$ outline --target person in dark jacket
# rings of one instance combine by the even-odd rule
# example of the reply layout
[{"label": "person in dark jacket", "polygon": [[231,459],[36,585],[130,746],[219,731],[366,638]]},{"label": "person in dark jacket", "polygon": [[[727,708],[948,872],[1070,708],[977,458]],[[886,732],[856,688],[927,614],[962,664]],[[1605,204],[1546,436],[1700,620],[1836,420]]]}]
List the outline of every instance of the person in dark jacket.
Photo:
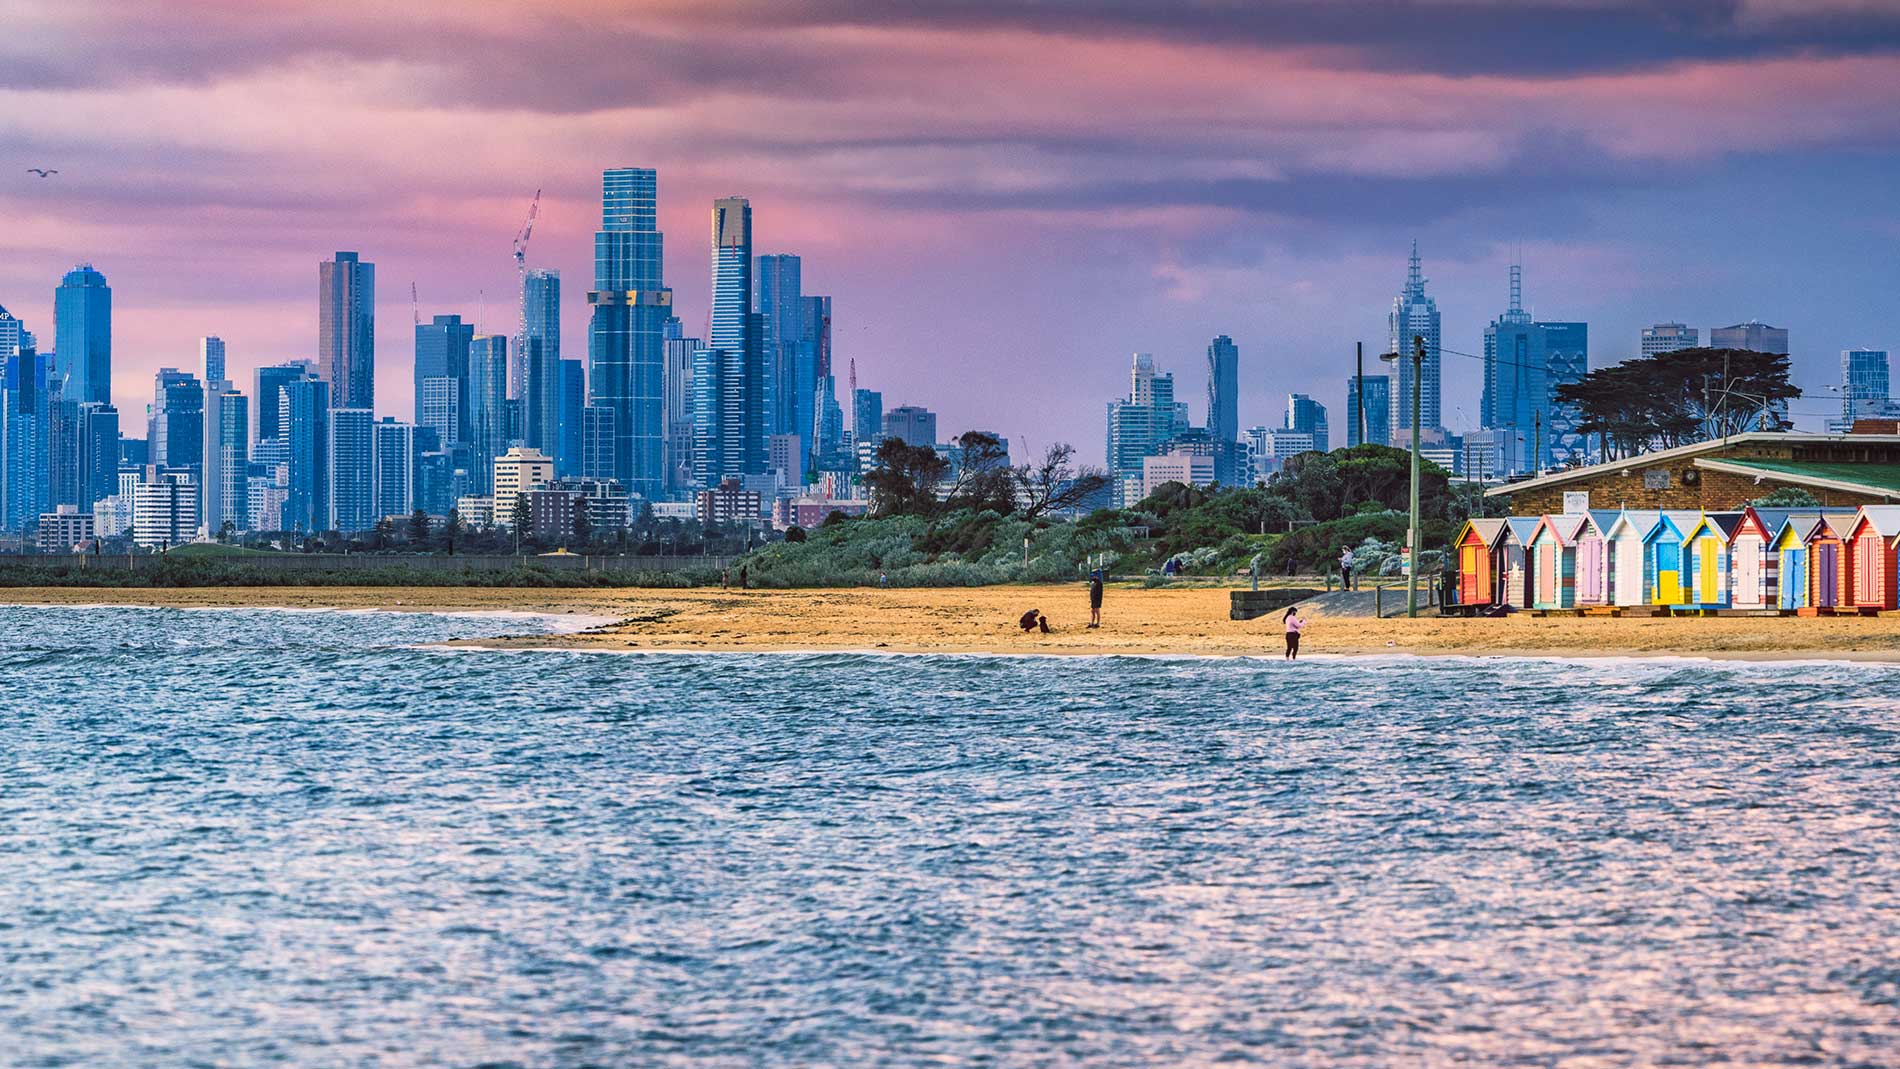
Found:
[{"label": "person in dark jacket", "polygon": [[1091,572],[1089,588],[1090,620],[1088,628],[1098,628],[1100,624],[1100,615],[1104,589],[1103,575],[1100,569]]},{"label": "person in dark jacket", "polygon": [[1039,609],[1032,609],[1023,614],[1019,621],[1019,626],[1026,632],[1030,632],[1036,629],[1040,616]]}]

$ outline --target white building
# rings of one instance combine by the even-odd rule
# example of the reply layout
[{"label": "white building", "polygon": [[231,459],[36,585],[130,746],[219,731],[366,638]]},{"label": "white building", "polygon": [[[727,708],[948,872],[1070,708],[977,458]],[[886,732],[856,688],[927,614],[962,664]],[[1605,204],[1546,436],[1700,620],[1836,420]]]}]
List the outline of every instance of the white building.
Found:
[{"label": "white building", "polygon": [[136,544],[147,547],[173,546],[191,542],[198,527],[199,498],[197,486],[186,473],[163,473],[156,482],[139,483],[135,489],[133,513],[133,539]]},{"label": "white building", "polygon": [[492,524],[501,527],[512,527],[518,497],[522,492],[549,484],[554,478],[553,460],[536,448],[515,446],[493,461]]},{"label": "white building", "polygon": [[95,515],[90,513],[79,513],[77,505],[64,504],[56,506],[56,512],[41,514],[38,521],[37,538],[39,552],[52,554],[73,552],[94,538],[95,530]]},{"label": "white building", "polygon": [[1146,498],[1165,482],[1176,482],[1193,486],[1206,486],[1216,481],[1215,456],[1173,453],[1159,456],[1150,456],[1143,458],[1142,498]]},{"label": "white building", "polygon": [[473,528],[494,526],[494,498],[489,495],[466,495],[457,499],[455,509],[458,517],[464,527]]}]

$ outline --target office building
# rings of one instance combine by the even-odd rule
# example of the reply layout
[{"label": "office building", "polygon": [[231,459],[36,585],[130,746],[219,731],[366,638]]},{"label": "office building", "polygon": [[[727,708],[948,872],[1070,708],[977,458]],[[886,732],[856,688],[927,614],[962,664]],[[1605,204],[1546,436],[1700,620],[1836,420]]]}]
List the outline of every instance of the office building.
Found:
[{"label": "office building", "polygon": [[1210,436],[1217,443],[1237,441],[1239,436],[1238,407],[1238,349],[1232,339],[1224,334],[1214,338],[1207,349],[1208,395],[1206,426]]},{"label": "office building", "polygon": [[728,478],[720,482],[717,486],[700,491],[696,496],[698,518],[703,524],[714,526],[732,523],[757,524],[764,515],[764,498],[759,492],[745,488],[738,478]]},{"label": "office building", "polygon": [[1789,330],[1751,321],[1726,327],[1719,327],[1710,329],[1710,347],[1717,349],[1735,349],[1782,355],[1789,355]]},{"label": "office building", "polygon": [[408,516],[416,506],[417,430],[414,425],[397,421],[392,417],[384,417],[372,426],[372,512],[375,518]]},{"label": "office building", "polygon": [[218,336],[205,336],[200,338],[200,373],[205,384],[209,387],[214,384],[226,381],[226,354],[224,341]]},{"label": "office building", "polygon": [[1115,503],[1117,507],[1131,507],[1144,497],[1144,458],[1162,454],[1163,446],[1188,426],[1184,406],[1175,402],[1172,374],[1157,374],[1152,354],[1138,353],[1133,357],[1130,394],[1126,399],[1109,402],[1107,406],[1107,448],[1108,473],[1115,483]]},{"label": "office building", "polygon": [[583,461],[581,439],[583,424],[582,410],[586,407],[585,366],[583,361],[563,359],[558,362],[559,388],[555,426],[555,446],[554,453],[557,475],[580,475]]},{"label": "office building", "polygon": [[1581,381],[1587,371],[1587,324],[1571,322],[1536,322],[1522,308],[1521,267],[1511,265],[1509,309],[1486,327],[1484,345],[1484,386],[1481,400],[1480,427],[1503,432],[1504,468],[1499,474],[1508,475],[1585,463],[1589,444],[1577,428],[1581,417],[1573,406],[1558,403],[1556,389]]},{"label": "office building", "polygon": [[523,396],[511,402],[516,408],[518,421],[513,437],[551,457],[558,456],[561,379],[560,360],[546,349],[546,339],[529,334],[523,341],[527,351],[520,356],[523,368]]},{"label": "office building", "polygon": [[134,543],[145,548],[167,548],[192,542],[197,527],[199,511],[198,488],[190,473],[156,468],[150,478],[134,486],[132,534]]},{"label": "office building", "polygon": [[76,403],[110,403],[112,360],[112,292],[104,276],[89,264],[81,264],[64,276],[55,293],[55,371],[66,379],[65,396]]},{"label": "office building", "polygon": [[82,550],[95,536],[95,515],[90,511],[81,512],[78,506],[61,503],[53,512],[40,514],[37,527],[37,550],[44,554],[66,554]]},{"label": "office building", "polygon": [[706,348],[696,351],[693,376],[694,480],[697,486],[710,487],[728,478],[763,475],[768,469],[766,450],[766,374],[762,337],[762,316],[753,311],[752,215],[746,198],[732,197],[715,201],[712,210],[713,284],[710,332]]},{"label": "office building", "polygon": [[1216,459],[1212,454],[1183,452],[1149,456],[1143,458],[1142,498],[1150,496],[1163,484],[1170,482],[1199,487],[1206,487],[1216,482],[1215,467]]},{"label": "office building", "polygon": [[1440,316],[1434,300],[1425,294],[1420,257],[1414,240],[1404,290],[1395,298],[1389,320],[1389,351],[1401,354],[1390,375],[1392,381],[1388,441],[1392,443],[1409,442],[1413,416],[1414,337],[1423,340],[1424,355],[1419,374],[1418,422],[1421,427],[1428,430],[1441,427],[1440,363]]},{"label": "office building", "polygon": [[590,404],[582,410],[582,476],[595,479],[614,479],[613,475],[618,437],[615,432],[615,411],[607,406]]},{"label": "office building", "polygon": [[1310,435],[1313,449],[1322,452],[1329,452],[1330,444],[1327,408],[1305,394],[1291,394],[1288,398],[1284,429]]},{"label": "office building", "polygon": [[18,354],[22,347],[33,345],[31,332],[24,329],[23,323],[3,306],[0,306],[0,360],[8,359]]},{"label": "office building", "polygon": [[361,260],[356,252],[337,252],[332,260],[319,263],[319,291],[317,363],[320,376],[330,384],[332,403],[339,409],[373,409],[374,373],[375,264]]},{"label": "office building", "polygon": [[[801,293],[802,271],[800,258],[794,255],[765,255],[757,258],[753,310],[759,313],[766,377],[767,434],[796,434],[809,445],[816,420],[813,407],[820,354],[819,330],[828,328],[829,298],[808,299]],[[798,475],[802,477],[805,458],[801,457]]]},{"label": "office building", "polygon": [[20,351],[4,362],[4,385],[0,387],[0,529],[20,532],[31,528],[40,514],[51,509],[47,459],[47,435],[55,374],[52,354],[40,354],[30,345],[23,345]]},{"label": "office building", "polygon": [[283,443],[286,490],[280,530],[302,533],[315,533],[328,529],[331,513],[328,490],[330,434],[329,382],[315,378],[299,378],[280,383],[278,425]]},{"label": "office building", "polygon": [[524,492],[551,483],[554,479],[553,459],[535,449],[516,446],[494,460],[492,471],[494,525],[506,528],[514,526],[518,497]]},{"label": "office building", "polygon": [[899,439],[912,446],[934,447],[937,443],[937,418],[935,413],[921,406],[904,405],[884,413],[882,437],[886,439]]},{"label": "office building", "polygon": [[1655,324],[1642,329],[1640,343],[1640,355],[1647,357],[1666,352],[1698,347],[1700,343],[1700,330],[1681,323],[1672,322]]},{"label": "office building", "polygon": [[461,443],[460,430],[463,426],[461,401],[466,383],[462,379],[447,377],[433,377],[419,381],[417,391],[420,414],[417,426],[430,428],[438,440],[452,446]]},{"label": "office building", "polygon": [[845,435],[843,410],[836,398],[836,378],[827,374],[819,378],[814,400],[815,420],[815,440],[810,451],[812,469],[819,471],[847,471],[853,469],[844,456]]},{"label": "office building", "polygon": [[374,475],[374,414],[366,408],[334,408],[328,414],[327,479],[329,507],[328,529],[349,534],[370,530],[376,521]]},{"label": "office building", "polygon": [[116,492],[119,463],[119,414],[114,406],[96,403],[88,403],[79,405],[79,503],[83,510],[90,511],[93,503]]},{"label": "office building", "polygon": [[772,435],[768,441],[768,462],[770,470],[780,487],[794,488],[802,485],[802,471],[805,453],[802,436],[796,434],[786,433]]},{"label": "office building", "polygon": [[580,478],[557,478],[551,487],[575,495],[597,536],[623,530],[630,525],[632,500],[615,480]]},{"label": "office building", "polygon": [[[433,387],[433,395],[428,394],[429,384],[445,380],[454,384],[456,394],[464,387],[468,376],[469,354],[474,335],[474,326],[464,322],[459,314],[435,315],[430,322],[415,325],[414,362],[412,381],[415,387],[414,418],[416,425],[431,425],[431,420],[425,409],[433,401],[439,419],[447,409],[459,416],[464,408],[461,396],[449,397],[439,384]],[[459,441],[467,429],[459,426],[442,427],[445,442]]]},{"label": "office building", "polygon": [[259,367],[254,374],[253,402],[254,406],[253,431],[253,442],[279,438],[283,432],[279,421],[283,385],[288,382],[316,377],[315,363],[308,361],[292,361],[282,364]]},{"label": "office building", "polygon": [[205,386],[193,375],[170,367],[156,372],[154,398],[148,422],[149,463],[168,468],[198,470],[203,460]]},{"label": "office building", "polygon": [[542,353],[547,359],[557,362],[563,358],[560,323],[561,281],[558,269],[533,269],[525,272],[522,283],[520,328],[512,348],[509,372],[509,398],[514,399],[528,398],[530,392],[527,348],[530,341],[538,342]]},{"label": "office building", "polygon": [[852,430],[854,441],[860,445],[868,443],[875,449],[876,443],[883,433],[883,415],[882,396],[880,391],[858,388],[853,391],[852,404],[853,419]]},{"label": "office building", "polygon": [[228,381],[219,379],[204,392],[202,470],[200,489],[203,528],[210,537],[219,537],[228,527],[233,532],[249,529],[250,426],[248,400],[243,394],[230,388]]},{"label": "office building", "polygon": [[1827,430],[1832,433],[1847,433],[1856,420],[1869,419],[1887,420],[1900,419],[1900,405],[1891,400],[1889,370],[1889,355],[1887,351],[1862,348],[1842,351],[1841,417],[1827,421]]},{"label": "office building", "polygon": [[657,229],[657,174],[651,169],[626,168],[604,171],[602,229],[596,235],[594,288],[587,297],[593,307],[589,338],[589,403],[610,411],[612,418],[595,424],[612,432],[611,470],[606,473],[634,493],[650,500],[659,497],[664,487],[663,448],[662,342],[665,323],[672,313],[672,294],[662,279],[663,236]]}]

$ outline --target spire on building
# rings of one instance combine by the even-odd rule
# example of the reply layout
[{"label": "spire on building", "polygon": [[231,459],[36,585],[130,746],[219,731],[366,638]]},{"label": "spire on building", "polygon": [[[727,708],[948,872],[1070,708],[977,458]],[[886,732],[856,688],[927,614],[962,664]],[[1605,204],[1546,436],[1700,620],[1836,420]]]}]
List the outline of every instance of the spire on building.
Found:
[{"label": "spire on building", "polygon": [[1423,296],[1424,279],[1422,275],[1420,258],[1416,238],[1412,242],[1407,279],[1406,294],[1407,298],[1417,298]]}]

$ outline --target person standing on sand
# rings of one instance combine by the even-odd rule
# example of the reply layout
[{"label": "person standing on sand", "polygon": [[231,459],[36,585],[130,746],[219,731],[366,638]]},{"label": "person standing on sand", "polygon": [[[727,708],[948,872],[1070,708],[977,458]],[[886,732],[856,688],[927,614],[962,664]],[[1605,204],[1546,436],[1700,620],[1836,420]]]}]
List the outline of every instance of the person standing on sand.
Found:
[{"label": "person standing on sand", "polygon": [[721,578],[722,590],[728,590],[730,587],[730,568],[722,569]]},{"label": "person standing on sand", "polygon": [[1289,606],[1284,617],[1286,650],[1284,655],[1287,660],[1297,659],[1301,635],[1306,621],[1297,615],[1297,606]]},{"label": "person standing on sand", "polygon": [[1089,628],[1100,628],[1100,614],[1104,590],[1103,575],[1100,569],[1091,572],[1089,588],[1090,617]]},{"label": "person standing on sand", "polygon": [[748,590],[748,573],[747,566],[742,565],[739,570],[739,585],[741,590]]},{"label": "person standing on sand", "polygon": [[1350,546],[1345,546],[1339,559],[1339,565],[1342,583],[1342,590],[1352,590],[1352,571],[1354,563],[1354,557]]}]

